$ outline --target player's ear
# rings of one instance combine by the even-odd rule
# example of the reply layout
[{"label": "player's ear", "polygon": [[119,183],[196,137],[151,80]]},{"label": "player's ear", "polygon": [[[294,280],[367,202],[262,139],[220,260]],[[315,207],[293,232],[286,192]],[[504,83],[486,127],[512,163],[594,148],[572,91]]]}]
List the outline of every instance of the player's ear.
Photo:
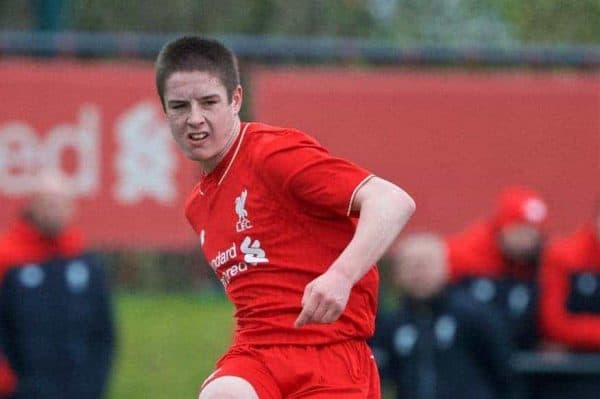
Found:
[{"label": "player's ear", "polygon": [[234,90],[232,94],[232,109],[234,114],[238,114],[240,112],[242,104],[243,96],[243,90],[240,84]]}]

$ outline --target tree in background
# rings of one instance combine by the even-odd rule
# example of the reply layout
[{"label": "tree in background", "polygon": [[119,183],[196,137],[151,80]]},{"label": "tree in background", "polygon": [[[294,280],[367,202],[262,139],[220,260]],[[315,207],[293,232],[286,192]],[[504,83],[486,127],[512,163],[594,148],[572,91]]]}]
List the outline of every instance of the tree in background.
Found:
[{"label": "tree in background", "polygon": [[344,37],[382,40],[405,45],[435,45],[439,46],[484,45],[502,46],[523,43],[566,44],[600,44],[600,0],[326,0],[172,0],[167,3],[162,0],[61,0],[3,0],[0,4],[0,25],[5,29],[37,29],[41,28],[92,31],[173,32],[192,32],[216,35],[239,34],[283,36]]},{"label": "tree in background", "polygon": [[526,1],[516,0],[494,0],[505,19],[514,26],[515,32],[522,41],[532,43],[562,43],[566,44],[585,43],[600,43],[600,1],[596,0],[530,0]]},{"label": "tree in background", "polygon": [[368,4],[372,13],[377,16],[381,26],[385,26],[384,35],[402,44],[409,45],[440,45],[444,46],[477,45],[503,45],[514,44],[514,40],[511,27],[503,18],[492,0],[369,0]]}]

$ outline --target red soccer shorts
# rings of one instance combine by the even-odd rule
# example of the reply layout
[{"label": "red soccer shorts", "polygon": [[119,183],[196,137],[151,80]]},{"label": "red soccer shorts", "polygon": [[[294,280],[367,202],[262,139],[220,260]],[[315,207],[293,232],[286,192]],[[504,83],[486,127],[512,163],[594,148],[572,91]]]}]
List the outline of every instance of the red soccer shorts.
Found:
[{"label": "red soccer shorts", "polygon": [[366,342],[359,340],[351,340],[333,344],[313,346],[254,346],[240,345],[232,347],[217,363],[216,371],[208,377],[203,386],[219,377],[232,376],[243,378],[252,385],[261,399],[380,399],[380,383],[376,364],[371,351]]}]

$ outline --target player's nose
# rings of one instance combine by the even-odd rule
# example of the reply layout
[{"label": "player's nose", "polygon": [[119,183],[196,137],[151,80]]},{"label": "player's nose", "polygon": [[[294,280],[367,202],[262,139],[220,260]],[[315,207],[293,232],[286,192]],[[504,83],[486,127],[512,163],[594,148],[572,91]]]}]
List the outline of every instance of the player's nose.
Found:
[{"label": "player's nose", "polygon": [[190,111],[187,119],[187,123],[190,125],[198,125],[204,122],[205,120],[202,110],[199,104],[198,103],[193,101],[191,104]]}]

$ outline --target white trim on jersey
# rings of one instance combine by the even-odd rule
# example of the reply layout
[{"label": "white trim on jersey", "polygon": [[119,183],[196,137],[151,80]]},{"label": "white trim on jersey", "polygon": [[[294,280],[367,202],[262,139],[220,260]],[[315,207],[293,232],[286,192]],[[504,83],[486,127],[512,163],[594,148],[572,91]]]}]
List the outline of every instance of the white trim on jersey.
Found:
[{"label": "white trim on jersey", "polygon": [[240,148],[246,132],[250,124],[248,122],[242,131],[238,144],[232,157],[227,166],[227,167],[216,185],[220,185],[228,173],[233,163],[236,158]]},{"label": "white trim on jersey", "polygon": [[356,194],[361,187],[370,179],[376,175],[372,174],[363,179],[358,185],[357,185],[355,189],[354,189],[349,202],[346,215],[350,216],[352,205]]}]

